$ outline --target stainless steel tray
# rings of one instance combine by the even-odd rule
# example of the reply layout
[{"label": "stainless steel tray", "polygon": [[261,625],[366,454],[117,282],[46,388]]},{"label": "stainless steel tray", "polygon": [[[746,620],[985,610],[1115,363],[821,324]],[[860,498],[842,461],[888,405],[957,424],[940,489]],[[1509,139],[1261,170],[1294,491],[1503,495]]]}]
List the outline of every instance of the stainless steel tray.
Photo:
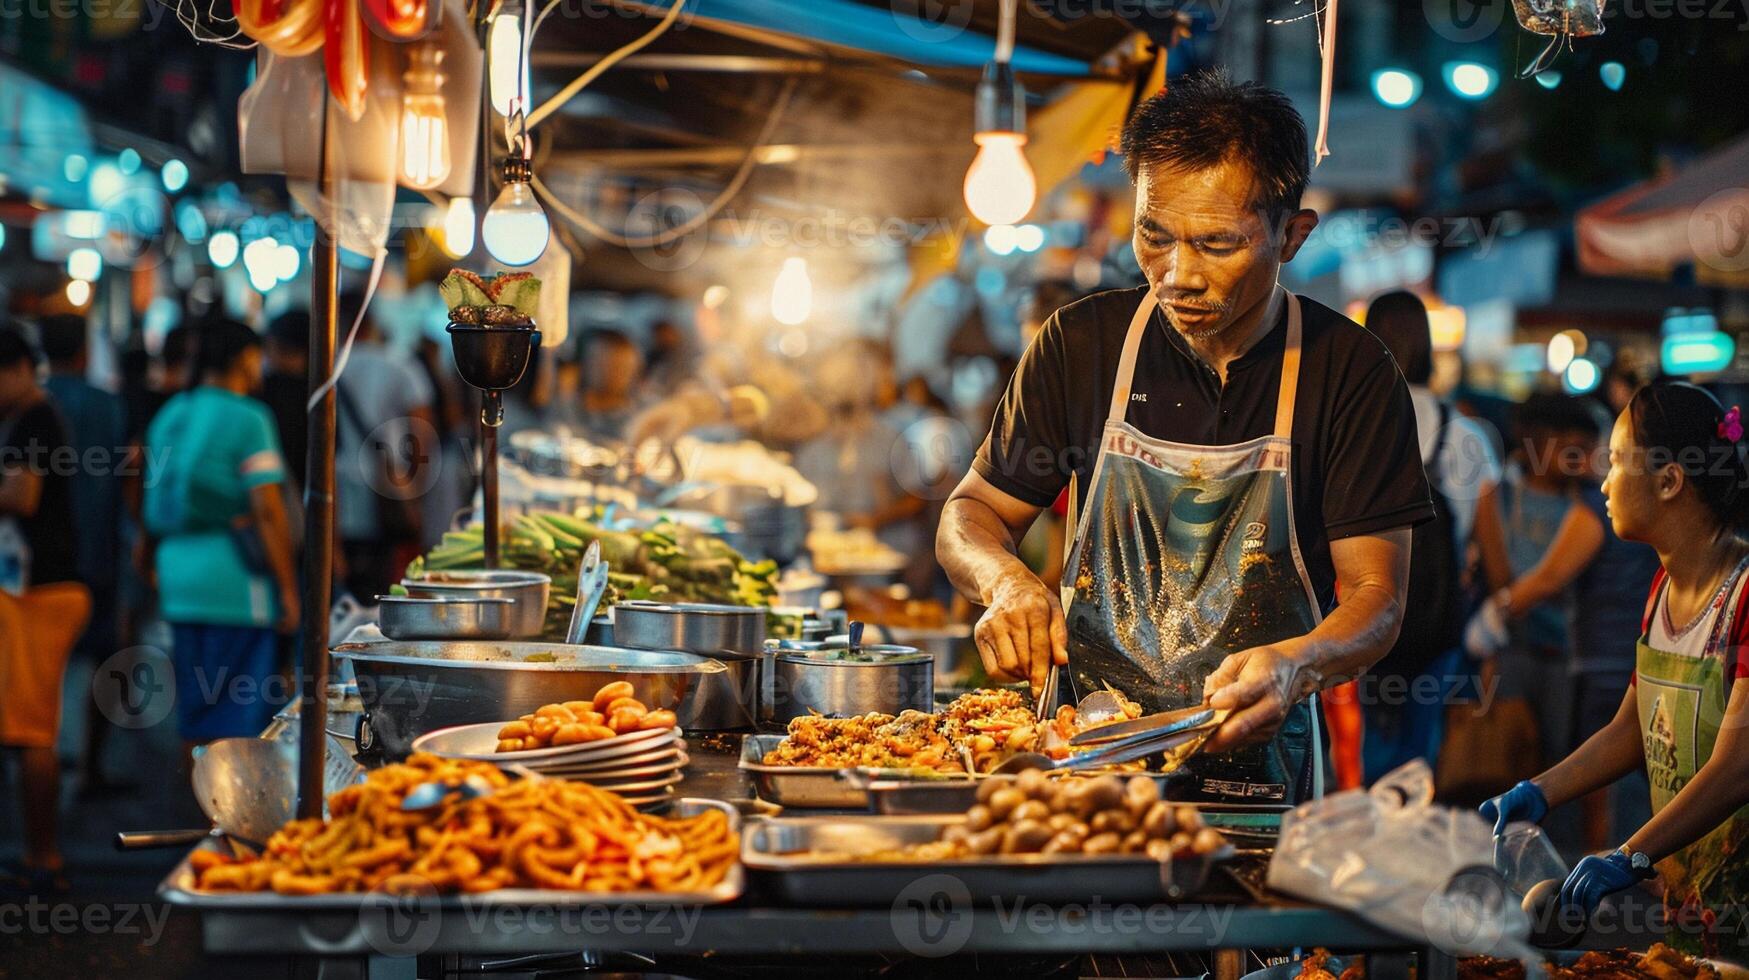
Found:
[{"label": "stainless steel tray", "polygon": [[[957,778],[894,778],[882,775],[880,770],[851,770],[845,776],[846,782],[863,787],[868,799],[868,806],[874,813],[886,815],[961,815],[975,803],[978,781],[988,776],[982,774]],[[1136,775],[1145,775],[1155,780],[1164,797],[1170,785],[1189,779],[1188,771],[1176,770],[1172,772],[1135,772],[1118,774],[1125,778]],[[1066,773],[1056,778],[1083,778]]]},{"label": "stainless steel tray", "polygon": [[935,816],[854,816],[775,818],[751,823],[742,839],[742,862],[749,872],[764,881],[783,901],[816,907],[889,906],[904,897],[925,876],[945,875],[957,880],[974,902],[1007,897],[1042,903],[1087,902],[1148,903],[1189,899],[1201,890],[1220,855],[1162,863],[1135,855],[1015,855],[915,863],[856,861],[855,855],[931,841],[960,819]]},{"label": "stainless steel tray", "polygon": [[[717,887],[697,892],[605,892],[534,889],[501,889],[471,894],[447,895],[431,899],[436,909],[474,909],[508,906],[599,905],[622,906],[693,906],[723,904],[739,898],[745,890],[745,871],[737,862]],[[383,906],[394,898],[383,893],[340,893],[294,897],[271,892],[202,891],[193,888],[194,874],[189,862],[191,855],[183,859],[158,886],[158,896],[171,905],[197,909],[299,911],[356,911]],[[674,812],[683,817],[714,809],[727,813],[732,830],[743,832],[741,814],[732,806],[717,800],[684,798],[674,802]],[[205,840],[196,850],[224,850],[222,839]]]},{"label": "stainless steel tray", "polygon": [[748,734],[743,737],[739,766],[749,777],[759,798],[786,807],[809,808],[868,809],[869,800],[868,791],[846,779],[847,770],[838,768],[764,765],[762,759],[783,740],[784,735]]}]

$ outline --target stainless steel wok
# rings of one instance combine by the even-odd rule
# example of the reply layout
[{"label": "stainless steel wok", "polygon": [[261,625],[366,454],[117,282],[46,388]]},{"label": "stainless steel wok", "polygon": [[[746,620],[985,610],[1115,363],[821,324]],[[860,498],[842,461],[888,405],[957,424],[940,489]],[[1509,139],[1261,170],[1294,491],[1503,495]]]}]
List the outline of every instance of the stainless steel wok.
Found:
[{"label": "stainless steel wok", "polygon": [[636,696],[652,709],[675,710],[684,729],[713,731],[739,722],[739,706],[716,693],[727,689],[719,682],[727,668],[710,658],[674,651],[637,650],[615,647],[515,642],[389,642],[343,644],[333,649],[333,656],[352,665],[364,711],[358,722],[358,753],[373,760],[403,758],[419,734],[454,725],[513,719],[549,703],[591,698],[600,687],[615,681],[631,682]]}]

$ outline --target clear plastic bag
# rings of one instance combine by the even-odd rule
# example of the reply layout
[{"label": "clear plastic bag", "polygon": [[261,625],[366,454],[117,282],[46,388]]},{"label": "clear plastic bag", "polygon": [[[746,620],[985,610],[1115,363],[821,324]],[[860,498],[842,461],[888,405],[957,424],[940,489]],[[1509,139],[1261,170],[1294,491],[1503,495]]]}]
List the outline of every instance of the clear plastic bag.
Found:
[{"label": "clear plastic bag", "polygon": [[1301,805],[1284,818],[1281,835],[1268,872],[1268,885],[1278,891],[1347,910],[1401,935],[1423,939],[1456,956],[1481,954],[1537,960],[1526,941],[1530,923],[1494,862],[1494,844],[1488,826],[1475,812],[1432,804],[1433,773],[1424,761],[1415,760],[1388,775],[1369,790],[1349,790]]},{"label": "clear plastic bag", "polygon": [[1505,834],[1494,839],[1494,863],[1512,891],[1522,896],[1538,883],[1550,879],[1565,880],[1570,870],[1542,828],[1529,822],[1515,822],[1508,825]]}]

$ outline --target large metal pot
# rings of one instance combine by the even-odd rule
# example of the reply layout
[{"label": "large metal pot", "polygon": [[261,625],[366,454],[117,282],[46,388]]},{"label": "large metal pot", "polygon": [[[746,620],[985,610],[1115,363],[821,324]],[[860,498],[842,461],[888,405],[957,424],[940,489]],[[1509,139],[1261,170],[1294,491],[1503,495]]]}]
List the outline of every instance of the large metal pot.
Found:
[{"label": "large metal pot", "polygon": [[760,659],[766,628],[766,613],[762,607],[691,603],[663,603],[631,601],[617,604],[613,611],[613,636],[617,645],[643,649],[678,649],[714,658],[724,664],[725,674],[705,681],[713,702],[734,703],[734,727],[753,727],[759,715]]},{"label": "large metal pot", "polygon": [[652,709],[675,710],[684,729],[715,730],[734,726],[739,705],[723,702],[718,683],[728,670],[716,660],[682,652],[518,642],[424,642],[343,643],[332,654],[352,664],[364,712],[357,731],[360,752],[394,760],[405,756],[417,735],[455,725],[512,719],[550,703],[591,698],[600,687],[615,681],[631,682],[636,697]]},{"label": "large metal pot", "polygon": [[537,572],[499,569],[495,570],[462,570],[431,572],[419,578],[402,578],[401,585],[414,597],[505,598],[516,601],[510,617],[510,638],[531,638],[540,636],[543,630],[551,582],[550,576]]},{"label": "large metal pot", "polygon": [[786,726],[791,719],[815,713],[838,718],[873,712],[896,714],[906,710],[932,711],[934,695],[934,659],[916,648],[891,645],[865,645],[853,650],[839,644],[785,643],[773,647],[768,658],[772,680],[768,692],[768,720],[772,725]]},{"label": "large metal pot", "polygon": [[762,607],[695,603],[663,603],[627,600],[614,606],[613,634],[617,645],[644,649],[670,649],[709,654],[725,651],[756,657],[762,649],[766,633],[766,612]]}]

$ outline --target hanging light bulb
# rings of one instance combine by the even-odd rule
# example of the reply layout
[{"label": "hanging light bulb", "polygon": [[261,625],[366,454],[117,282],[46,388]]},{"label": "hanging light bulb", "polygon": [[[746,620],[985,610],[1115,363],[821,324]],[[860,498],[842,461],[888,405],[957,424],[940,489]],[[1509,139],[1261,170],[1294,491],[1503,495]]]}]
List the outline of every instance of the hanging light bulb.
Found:
[{"label": "hanging light bulb", "polygon": [[1015,224],[1025,218],[1035,202],[1037,190],[1034,174],[1022,151],[1027,139],[1024,130],[1024,93],[1009,64],[1013,41],[1014,0],[1003,0],[995,59],[987,65],[976,91],[974,139],[980,150],[966,173],[963,189],[966,204],[974,217],[990,226]]},{"label": "hanging light bulb", "polygon": [[409,46],[408,65],[403,77],[403,102],[401,118],[399,181],[410,188],[429,189],[437,187],[449,177],[451,166],[445,102],[441,89],[445,77],[441,69],[443,50],[435,44],[423,42]]},{"label": "hanging light bulb", "polygon": [[528,109],[529,79],[523,28],[522,4],[513,0],[506,0],[491,20],[487,41],[488,87],[492,108],[501,116],[510,116],[514,107],[526,113]]},{"label": "hanging light bulb", "polygon": [[450,199],[442,221],[443,248],[456,258],[464,257],[473,251],[475,242],[476,212],[472,198],[465,196],[457,196]]},{"label": "hanging light bulb", "polygon": [[514,150],[504,163],[504,187],[485,215],[481,227],[481,239],[488,252],[496,261],[508,266],[522,266],[532,263],[544,253],[550,236],[550,223],[544,211],[536,200],[530,184],[532,174],[526,154]]},{"label": "hanging light bulb", "polygon": [[812,287],[805,259],[797,255],[785,259],[773,285],[770,307],[772,315],[779,323],[790,326],[799,325],[810,315],[812,303]]}]

